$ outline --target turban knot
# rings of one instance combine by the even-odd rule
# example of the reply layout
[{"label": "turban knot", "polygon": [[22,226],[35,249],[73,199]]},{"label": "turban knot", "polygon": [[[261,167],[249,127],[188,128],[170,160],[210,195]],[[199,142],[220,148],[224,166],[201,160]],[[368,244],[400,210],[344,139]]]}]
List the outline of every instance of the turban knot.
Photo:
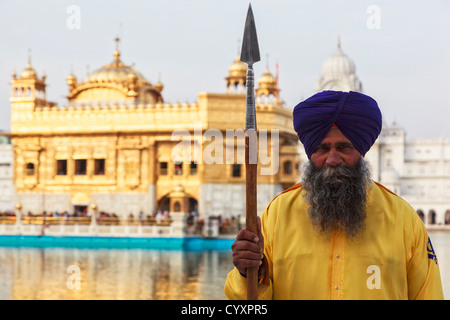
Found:
[{"label": "turban knot", "polygon": [[293,120],[294,128],[304,146],[306,153],[309,158],[333,126],[337,126],[342,133],[354,146],[360,152],[363,157],[374,143],[380,133],[382,126],[382,119],[381,112],[376,101],[369,96],[356,92],[324,91],[314,95],[296,106],[293,111]]}]

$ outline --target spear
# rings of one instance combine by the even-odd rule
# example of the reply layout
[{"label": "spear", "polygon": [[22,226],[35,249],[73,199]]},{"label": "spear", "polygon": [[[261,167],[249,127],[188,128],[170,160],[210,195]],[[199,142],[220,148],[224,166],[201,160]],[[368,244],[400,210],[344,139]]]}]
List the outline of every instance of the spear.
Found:
[{"label": "spear", "polygon": [[[246,178],[246,229],[257,234],[257,154],[257,136],[255,103],[253,63],[260,61],[260,56],[255,24],[251,4],[249,4],[245,25],[240,60],[248,65],[247,71],[246,84],[247,89],[246,110],[245,135],[245,156]],[[257,300],[258,267],[247,269],[247,300]]]}]

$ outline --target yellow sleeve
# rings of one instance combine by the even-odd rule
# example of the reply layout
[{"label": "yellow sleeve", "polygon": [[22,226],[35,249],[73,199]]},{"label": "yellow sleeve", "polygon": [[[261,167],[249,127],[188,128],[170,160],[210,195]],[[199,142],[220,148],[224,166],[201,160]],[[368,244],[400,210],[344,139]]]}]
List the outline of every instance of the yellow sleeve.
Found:
[{"label": "yellow sleeve", "polygon": [[[247,287],[246,283],[247,279],[240,274],[238,270],[235,267],[227,276],[225,287],[224,291],[227,297],[231,300],[246,300],[247,296]],[[272,285],[271,280],[269,285],[265,285],[260,283],[258,285],[258,300],[272,300]]]},{"label": "yellow sleeve", "polygon": [[416,241],[414,250],[411,259],[408,263],[407,267],[408,287],[408,296],[410,300],[440,300],[444,299],[438,261],[428,234],[425,227],[419,218],[415,228],[416,237]]}]

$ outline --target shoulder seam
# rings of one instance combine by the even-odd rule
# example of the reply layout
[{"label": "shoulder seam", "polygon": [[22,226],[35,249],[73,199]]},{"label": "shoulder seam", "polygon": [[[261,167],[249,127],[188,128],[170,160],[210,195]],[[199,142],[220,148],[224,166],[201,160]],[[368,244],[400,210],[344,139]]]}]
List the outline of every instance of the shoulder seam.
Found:
[{"label": "shoulder seam", "polygon": [[298,183],[294,185],[283,191],[274,197],[270,202],[267,207],[267,211],[268,210],[273,201],[279,197],[281,195],[290,191],[297,189],[301,187],[301,183]]},{"label": "shoulder seam", "polygon": [[383,185],[375,181],[374,182],[375,184],[384,190],[398,197],[399,197],[398,195]]}]

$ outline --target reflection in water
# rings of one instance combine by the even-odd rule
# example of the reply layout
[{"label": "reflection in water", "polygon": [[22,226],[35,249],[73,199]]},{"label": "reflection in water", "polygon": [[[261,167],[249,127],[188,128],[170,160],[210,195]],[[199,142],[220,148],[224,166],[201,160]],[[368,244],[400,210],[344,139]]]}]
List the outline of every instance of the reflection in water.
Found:
[{"label": "reflection in water", "polygon": [[[125,249],[96,249],[52,248],[8,248],[0,247],[0,299],[81,299],[131,299],[140,300],[149,299],[154,300],[163,299],[188,300],[205,299],[209,300],[226,299],[223,290],[226,275],[233,268],[231,251],[204,251],[200,252],[171,250]],[[430,232],[430,236],[439,261],[445,298],[450,300],[450,232]],[[72,272],[71,266],[79,270],[80,289],[76,289],[74,280],[77,274]]]},{"label": "reflection in water", "polygon": [[[226,299],[223,290],[225,276],[232,267],[232,258],[229,251],[207,251],[199,252],[174,250],[174,251],[135,249],[101,249],[45,248],[0,248],[0,299],[136,299],[173,299],[177,300],[192,299]],[[79,267],[80,288],[77,290],[75,280],[77,267]]]}]

